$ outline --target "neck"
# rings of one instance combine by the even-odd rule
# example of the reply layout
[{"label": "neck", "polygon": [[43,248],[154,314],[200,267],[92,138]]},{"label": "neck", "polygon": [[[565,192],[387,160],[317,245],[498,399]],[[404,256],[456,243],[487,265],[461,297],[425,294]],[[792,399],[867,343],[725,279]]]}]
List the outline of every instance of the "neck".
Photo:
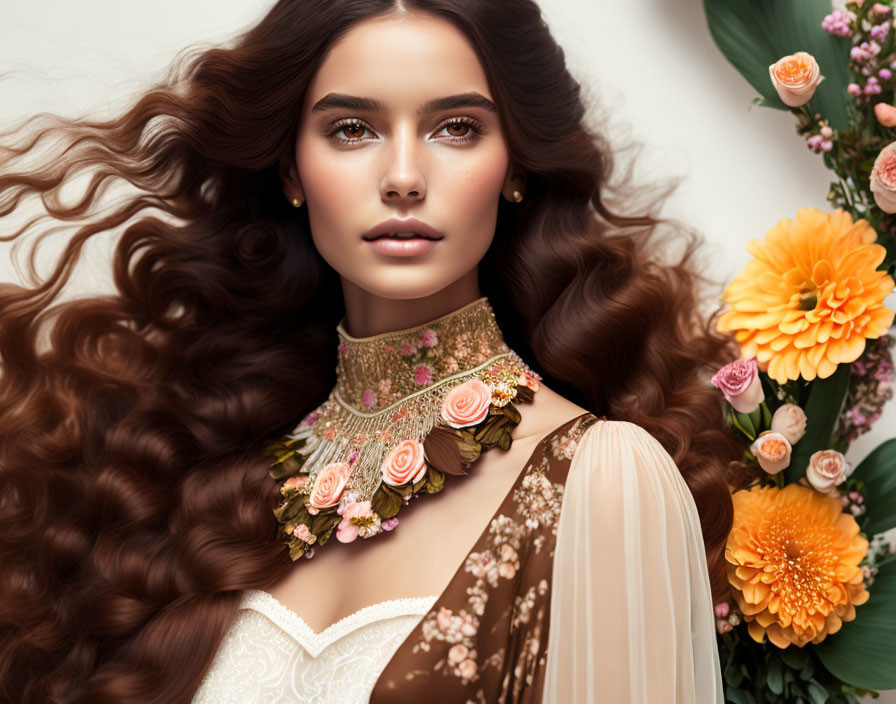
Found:
[{"label": "neck", "polygon": [[354,337],[345,330],[345,318],[336,326],[339,338],[336,393],[343,403],[362,413],[376,413],[400,401],[483,364],[494,357],[509,352],[487,298],[483,296],[442,315],[413,326],[365,337]]},{"label": "neck", "polygon": [[343,323],[344,331],[353,336],[362,338],[419,325],[447,314],[481,297],[478,282],[478,274],[475,268],[448,286],[430,295],[405,299],[377,296],[343,278],[342,283],[343,295],[346,314]]}]

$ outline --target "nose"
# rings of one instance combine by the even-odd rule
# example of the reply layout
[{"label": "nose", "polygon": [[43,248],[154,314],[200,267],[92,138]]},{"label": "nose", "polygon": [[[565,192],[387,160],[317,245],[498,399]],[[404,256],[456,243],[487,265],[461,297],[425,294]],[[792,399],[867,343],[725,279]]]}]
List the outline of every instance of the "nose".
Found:
[{"label": "nose", "polygon": [[390,146],[384,151],[387,161],[381,184],[381,194],[384,202],[395,203],[412,202],[422,200],[425,196],[426,190],[423,166],[421,162],[425,158],[424,151],[418,143],[412,125],[406,125],[396,129]]}]

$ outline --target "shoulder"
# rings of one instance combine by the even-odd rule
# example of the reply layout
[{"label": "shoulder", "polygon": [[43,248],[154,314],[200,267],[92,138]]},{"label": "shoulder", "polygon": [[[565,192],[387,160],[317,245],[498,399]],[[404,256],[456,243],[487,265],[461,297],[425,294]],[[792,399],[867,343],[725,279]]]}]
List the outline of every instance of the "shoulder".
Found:
[{"label": "shoulder", "polygon": [[572,420],[587,413],[588,410],[574,403],[551,389],[542,383],[539,389],[534,395],[532,403],[522,408],[521,420],[516,430],[516,436],[521,440],[541,438],[547,438],[557,433]]},{"label": "shoulder", "polygon": [[586,427],[577,441],[570,469],[570,480],[590,482],[596,480],[603,485],[615,485],[621,489],[624,485],[631,487],[638,484],[658,486],[663,485],[683,485],[684,481],[675,462],[660,442],[648,431],[640,425],[627,421],[598,419]]}]

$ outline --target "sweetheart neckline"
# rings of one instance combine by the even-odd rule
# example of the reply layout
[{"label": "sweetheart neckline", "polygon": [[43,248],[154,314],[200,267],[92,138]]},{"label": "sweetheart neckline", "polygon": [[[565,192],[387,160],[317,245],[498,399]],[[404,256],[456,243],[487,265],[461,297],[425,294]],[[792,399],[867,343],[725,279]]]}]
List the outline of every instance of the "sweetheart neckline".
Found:
[{"label": "sweetheart neckline", "polygon": [[406,597],[386,600],[365,606],[340,619],[319,632],[314,631],[299,614],[288,607],[271,594],[263,590],[251,589],[245,591],[239,609],[248,609],[259,612],[273,622],[300,644],[311,656],[316,657],[328,647],[353,632],[369,624],[397,616],[410,615],[425,616],[440,596]]}]

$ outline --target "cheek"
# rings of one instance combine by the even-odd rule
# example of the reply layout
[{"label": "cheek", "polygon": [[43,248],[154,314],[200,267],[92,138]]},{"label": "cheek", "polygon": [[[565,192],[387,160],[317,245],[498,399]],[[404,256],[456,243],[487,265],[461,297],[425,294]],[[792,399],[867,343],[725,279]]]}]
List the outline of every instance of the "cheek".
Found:
[{"label": "cheek", "polygon": [[327,219],[341,214],[344,218],[348,204],[357,204],[358,198],[364,191],[366,170],[357,160],[335,157],[331,148],[317,140],[306,140],[307,146],[300,144],[297,156],[300,177],[306,201],[314,204],[314,209],[319,217]]},{"label": "cheek", "polygon": [[506,152],[500,149],[493,149],[442,171],[438,181],[430,184],[430,189],[437,188],[440,202],[447,218],[446,225],[458,240],[464,240],[479,249],[473,241],[490,240],[494,232],[499,200],[508,164]]}]

